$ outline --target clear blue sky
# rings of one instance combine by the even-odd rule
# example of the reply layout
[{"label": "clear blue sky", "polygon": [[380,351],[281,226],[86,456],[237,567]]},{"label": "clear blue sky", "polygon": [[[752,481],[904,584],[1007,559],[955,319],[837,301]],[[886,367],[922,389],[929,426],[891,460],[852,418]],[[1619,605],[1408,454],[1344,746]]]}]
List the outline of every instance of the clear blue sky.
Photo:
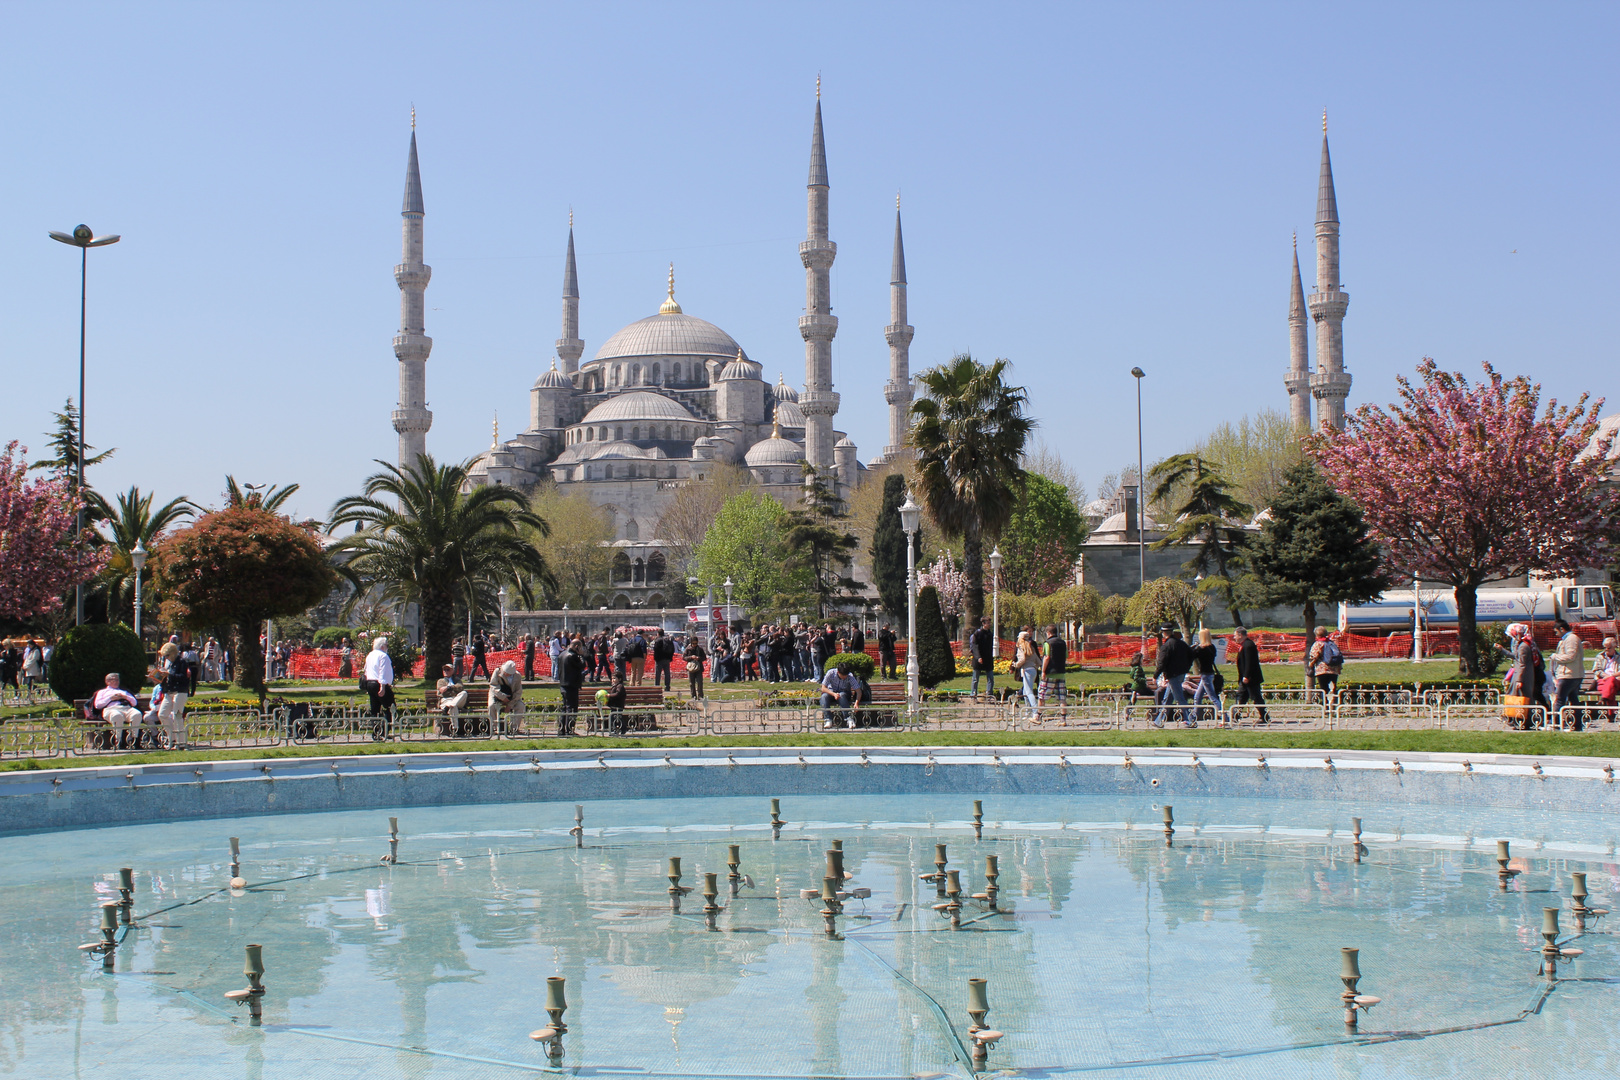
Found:
[{"label": "clear blue sky", "polygon": [[397,446],[387,418],[395,402],[400,203],[412,103],[416,106],[427,205],[430,450],[448,458],[486,448],[494,410],[509,434],[527,421],[527,388],[552,359],[568,207],[576,212],[586,356],[621,325],[655,312],[672,259],[684,310],[722,325],[766,368],[803,383],[801,240],[814,79],[822,73],[832,189],[838,422],[871,458],[885,441],[887,284],[895,189],[904,190],[915,370],[962,350],[1012,360],[1048,439],[1090,484],[1135,456],[1131,365],[1147,369],[1147,458],[1179,451],[1218,422],[1284,403],[1290,232],[1312,233],[1322,108],[1328,108],[1341,216],[1350,404],[1391,401],[1395,378],[1427,354],[1466,372],[1485,361],[1534,376],[1560,398],[1615,392],[1617,9],[1616,5],[873,4],[8,4],[0,37],[0,356],[0,436],[39,445],[51,411],[76,389],[78,257],[44,235],[82,221],[125,240],[91,255],[89,439],[119,454],[93,474],[97,486],[214,499],[228,470],[245,482],[302,483],[296,511],[321,516]]}]

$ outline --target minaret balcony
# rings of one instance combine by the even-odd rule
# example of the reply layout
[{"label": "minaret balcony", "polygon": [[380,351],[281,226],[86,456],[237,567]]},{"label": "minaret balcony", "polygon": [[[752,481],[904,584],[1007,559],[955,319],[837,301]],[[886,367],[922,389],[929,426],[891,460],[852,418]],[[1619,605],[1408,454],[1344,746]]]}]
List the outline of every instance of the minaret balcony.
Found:
[{"label": "minaret balcony", "polygon": [[807,416],[831,416],[837,413],[841,397],[836,391],[806,390],[801,392],[799,402],[801,411]]},{"label": "minaret balcony", "polygon": [[402,263],[393,268],[396,281],[400,288],[425,289],[431,280],[431,267],[424,264]]},{"label": "minaret balcony", "polygon": [[836,334],[838,323],[837,317],[829,314],[815,314],[800,317],[799,324],[801,335],[805,340],[831,340]]},{"label": "minaret balcony", "polygon": [[1285,372],[1284,379],[1285,386],[1290,395],[1308,394],[1311,381],[1311,373],[1307,370],[1291,370]]},{"label": "minaret balcony", "polygon": [[885,382],[884,390],[886,402],[891,406],[911,402],[914,398],[914,391],[912,383],[909,379],[892,380]]},{"label": "minaret balcony", "polygon": [[393,349],[397,359],[401,361],[413,360],[426,361],[432,349],[432,339],[418,332],[403,332],[395,335],[393,342]]},{"label": "minaret balcony", "polygon": [[809,269],[826,270],[830,268],[836,257],[837,246],[835,242],[824,240],[806,240],[800,244],[799,249],[802,263]]},{"label": "minaret balcony", "polygon": [[1324,399],[1329,398],[1343,399],[1347,397],[1352,383],[1352,376],[1347,372],[1328,372],[1318,371],[1310,375],[1310,380],[1313,396]]},{"label": "minaret balcony", "polygon": [[1313,317],[1317,322],[1329,318],[1341,319],[1345,316],[1349,299],[1348,293],[1341,290],[1325,290],[1311,293],[1308,299],[1308,306]]},{"label": "minaret balcony", "polygon": [[408,432],[420,432],[424,433],[430,429],[433,414],[425,408],[402,408],[393,410],[391,417],[394,429],[401,434]]},{"label": "minaret balcony", "polygon": [[906,324],[891,324],[885,327],[885,341],[891,346],[897,346],[908,345],[914,337],[914,327]]}]

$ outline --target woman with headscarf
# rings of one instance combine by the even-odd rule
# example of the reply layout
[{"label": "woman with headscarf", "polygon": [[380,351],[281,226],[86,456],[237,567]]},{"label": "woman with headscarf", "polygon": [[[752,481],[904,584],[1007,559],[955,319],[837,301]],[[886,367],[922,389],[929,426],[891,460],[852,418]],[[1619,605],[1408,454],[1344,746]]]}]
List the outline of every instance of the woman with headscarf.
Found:
[{"label": "woman with headscarf", "polygon": [[[516,717],[520,717],[524,711],[522,680],[515,661],[509,660],[500,665],[490,676],[489,704],[488,715],[490,735],[495,733],[499,714],[504,710]],[[513,720],[510,724],[510,734],[518,734],[521,729],[521,721]]]},{"label": "woman with headscarf", "polygon": [[[1522,697],[1531,705],[1546,704],[1542,687],[1544,679],[1541,654],[1535,645],[1529,629],[1524,623],[1512,623],[1507,627],[1506,632],[1511,642],[1511,651],[1514,661],[1507,680],[1507,692],[1511,695]],[[1526,709],[1521,716],[1513,719],[1514,725],[1522,729],[1530,726],[1530,713]]]},{"label": "woman with headscarf", "polygon": [[1616,639],[1612,637],[1604,638],[1602,649],[1595,658],[1593,668],[1593,675],[1595,687],[1601,698],[1601,705],[1607,708],[1613,708],[1616,703],[1617,693],[1620,689],[1620,654],[1616,650]]}]

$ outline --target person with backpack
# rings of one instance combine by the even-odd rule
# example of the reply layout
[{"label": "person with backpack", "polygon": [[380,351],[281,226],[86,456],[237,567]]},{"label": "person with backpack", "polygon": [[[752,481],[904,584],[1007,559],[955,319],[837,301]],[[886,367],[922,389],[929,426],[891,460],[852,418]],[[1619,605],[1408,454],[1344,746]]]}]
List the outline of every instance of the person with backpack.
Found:
[{"label": "person with backpack", "polygon": [[1158,703],[1162,706],[1153,720],[1153,727],[1162,728],[1173,707],[1188,727],[1196,727],[1196,720],[1188,709],[1184,681],[1193,664],[1192,650],[1181,637],[1181,631],[1173,625],[1165,624],[1159,629],[1168,635],[1159,650],[1155,674],[1155,679],[1159,693]]},{"label": "person with backpack", "polygon": [[1330,703],[1335,695],[1344,660],[1343,654],[1331,638],[1325,626],[1316,626],[1316,641],[1308,655],[1308,666],[1316,681],[1316,688],[1324,691],[1324,700]]},{"label": "person with backpack", "polygon": [[1051,696],[1066,706],[1066,680],[1067,648],[1066,643],[1059,633],[1059,628],[1050,624],[1042,650],[1040,685],[1036,707],[1044,707]]},{"label": "person with backpack", "polygon": [[651,649],[654,663],[654,684],[658,685],[661,679],[663,688],[668,693],[671,689],[671,670],[676,651],[674,639],[666,634],[660,629],[656,633]]}]

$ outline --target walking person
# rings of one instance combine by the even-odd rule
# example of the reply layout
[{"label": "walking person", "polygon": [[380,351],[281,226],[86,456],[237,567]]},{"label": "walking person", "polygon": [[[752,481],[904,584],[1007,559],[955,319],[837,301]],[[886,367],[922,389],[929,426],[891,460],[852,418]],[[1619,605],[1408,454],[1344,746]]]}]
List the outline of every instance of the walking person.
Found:
[{"label": "walking person", "polygon": [[1023,698],[1029,709],[1029,720],[1039,719],[1037,687],[1041,664],[1039,652],[1034,644],[1032,627],[1026,625],[1018,634],[1013,667],[1021,681]]},{"label": "walking person", "polygon": [[473,663],[468,677],[473,677],[479,674],[480,668],[486,677],[490,677],[491,673],[487,663],[488,642],[481,630],[472,638],[471,647]]},{"label": "walking person", "polygon": [[[341,639],[340,652],[340,663],[338,677],[344,680],[353,678],[353,670],[354,650],[349,638],[345,636]],[[211,638],[208,649],[211,654],[214,650],[215,645]]]},{"label": "walking person", "polygon": [[897,636],[888,624],[884,624],[880,628],[877,635],[877,641],[881,673],[883,677],[892,679],[896,677],[896,650]]},{"label": "walking person", "polygon": [[1564,707],[1569,706],[1574,710],[1568,716],[1574,731],[1582,730],[1581,713],[1574,707],[1579,705],[1581,688],[1585,674],[1584,645],[1567,621],[1559,617],[1554,623],[1555,630],[1561,635],[1552,657],[1557,690],[1552,715],[1558,725],[1563,728],[1565,721]]},{"label": "walking person", "polygon": [[22,659],[22,675],[25,686],[30,695],[36,683],[41,682],[44,677],[43,649],[41,641],[30,639],[23,650]]},{"label": "walking person", "polygon": [[1196,721],[1189,712],[1184,681],[1192,665],[1192,651],[1182,638],[1180,629],[1168,623],[1159,628],[1168,635],[1158,653],[1155,675],[1156,682],[1163,695],[1160,709],[1153,722],[1153,727],[1162,728],[1171,711],[1172,703],[1187,727],[1196,727]]},{"label": "walking person", "polygon": [[556,676],[561,690],[562,708],[559,720],[559,736],[573,736],[579,708],[579,697],[585,674],[584,644],[576,640],[560,654]]},{"label": "walking person", "polygon": [[704,699],[704,662],[708,657],[698,634],[690,634],[683,655],[689,681],[690,697],[695,700]]},{"label": "walking person", "polygon": [[376,718],[372,726],[374,740],[380,741],[391,733],[395,702],[394,691],[395,676],[391,660],[387,653],[388,637],[379,636],[374,639],[372,651],[366,655],[361,686],[369,696],[369,715]]},{"label": "walking person", "polygon": [[1252,702],[1257,706],[1258,724],[1269,724],[1269,718],[1263,695],[1263,671],[1256,644],[1249,636],[1245,627],[1239,625],[1233,632],[1238,646],[1236,661],[1239,684],[1237,704],[1241,705]]},{"label": "walking person", "polygon": [[968,637],[968,645],[971,658],[972,674],[972,696],[977,700],[980,675],[985,674],[987,696],[994,697],[994,665],[996,646],[992,630],[986,626],[984,618],[980,616],[973,620],[973,628]]},{"label": "walking person", "polygon": [[1194,712],[1207,700],[1212,704],[1214,721],[1224,727],[1224,710],[1219,681],[1220,675],[1216,661],[1217,649],[1213,641],[1211,631],[1201,627],[1198,633],[1199,645],[1192,649],[1194,673],[1198,680],[1193,698]]},{"label": "walking person", "polygon": [[1054,624],[1048,627],[1046,639],[1042,647],[1041,680],[1037,701],[1037,708],[1044,707],[1050,698],[1054,697],[1065,706],[1061,719],[1066,720],[1066,682],[1067,645],[1060,635],[1058,626]]},{"label": "walking person", "polygon": [[145,717],[146,722],[161,724],[168,733],[172,747],[184,748],[186,741],[184,721],[184,707],[190,693],[190,675],[179,647],[171,642],[164,645],[159,651],[157,667],[162,676],[158,681],[162,692],[161,701],[156,703]]},{"label": "walking person", "polygon": [[[548,641],[546,648],[550,676],[556,681],[558,677],[558,666],[567,644],[561,633],[557,631]],[[537,643],[530,637],[524,642],[524,654],[527,673],[526,678],[533,678],[534,655],[537,650]]]},{"label": "walking person", "polygon": [[[523,677],[526,682],[535,679],[534,667],[535,669],[536,642],[532,634],[525,632],[522,636],[521,648],[523,660]],[[556,672],[555,659],[553,656],[553,676]]]},{"label": "walking person", "polygon": [[1342,652],[1332,640],[1326,626],[1316,626],[1316,641],[1308,654],[1307,664],[1315,678],[1316,688],[1323,691],[1325,703],[1332,705],[1344,660]]},{"label": "walking person", "polygon": [[671,689],[671,668],[675,653],[675,642],[660,629],[656,633],[651,649],[654,663],[654,686],[662,682],[663,689],[668,693]]}]

